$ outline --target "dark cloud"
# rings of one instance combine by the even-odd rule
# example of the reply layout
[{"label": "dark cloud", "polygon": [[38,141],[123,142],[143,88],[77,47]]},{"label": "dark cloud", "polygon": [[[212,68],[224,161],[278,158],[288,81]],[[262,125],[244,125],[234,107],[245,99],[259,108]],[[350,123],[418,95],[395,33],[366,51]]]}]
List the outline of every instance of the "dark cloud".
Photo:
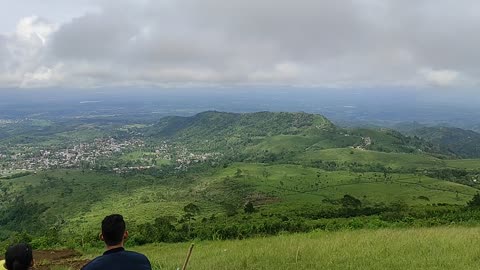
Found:
[{"label": "dark cloud", "polygon": [[[22,31],[35,33],[42,31],[39,36],[30,35],[27,48],[21,58],[4,49],[2,55],[2,39],[0,39],[0,57],[25,61],[30,63],[10,72],[18,75],[15,80],[19,85],[27,86],[39,80],[43,83],[88,86],[143,84],[196,83],[219,84],[254,84],[259,83],[338,86],[428,86],[475,86],[480,73],[476,61],[476,50],[480,45],[480,38],[476,34],[480,27],[480,3],[469,0],[422,1],[368,0],[313,1],[309,0],[286,1],[270,0],[207,0],[121,1],[105,0],[99,2],[98,12],[91,12],[55,27],[45,28],[48,23],[32,21]],[[19,37],[3,36],[15,44],[23,42]],[[29,81],[19,74],[28,74]],[[35,44],[35,37],[42,42]]]},{"label": "dark cloud", "polygon": [[57,32],[53,34],[50,44],[50,53],[62,60],[87,60],[91,61],[104,60],[115,60],[115,57],[119,56],[125,52],[125,47],[128,43],[130,38],[138,31],[135,26],[126,21],[121,18],[111,17],[104,14],[89,14],[82,17],[74,19],[70,22],[61,26]]}]

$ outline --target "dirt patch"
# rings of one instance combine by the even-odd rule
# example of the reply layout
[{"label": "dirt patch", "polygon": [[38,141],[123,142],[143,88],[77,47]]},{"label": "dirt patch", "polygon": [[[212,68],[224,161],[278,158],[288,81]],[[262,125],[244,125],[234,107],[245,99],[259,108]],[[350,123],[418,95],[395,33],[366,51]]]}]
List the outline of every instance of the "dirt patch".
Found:
[{"label": "dirt patch", "polygon": [[82,259],[80,253],[74,250],[66,249],[68,250],[38,250],[34,251],[34,257],[36,264],[34,269],[40,270],[61,269],[65,269],[78,270],[88,262],[88,260]]},{"label": "dirt patch", "polygon": [[88,260],[69,260],[71,261],[53,262],[48,264],[42,265],[36,265],[34,269],[39,270],[52,270],[59,269],[80,270],[83,266],[89,262]]},{"label": "dirt patch", "polygon": [[251,202],[256,206],[271,204],[280,202],[281,200],[280,198],[276,197],[269,196],[265,194],[258,192],[256,192],[251,194],[247,197],[247,201]]},{"label": "dirt patch", "polygon": [[35,250],[33,251],[33,255],[35,259],[40,259],[47,260],[51,261],[68,259],[77,257],[81,256],[81,254],[74,250],[68,249],[66,250]]}]

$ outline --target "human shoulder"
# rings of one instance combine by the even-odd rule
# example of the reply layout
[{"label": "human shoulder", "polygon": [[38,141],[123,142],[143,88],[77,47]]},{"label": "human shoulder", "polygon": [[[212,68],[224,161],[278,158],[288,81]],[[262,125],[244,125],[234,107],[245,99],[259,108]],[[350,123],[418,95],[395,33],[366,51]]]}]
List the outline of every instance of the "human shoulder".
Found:
[{"label": "human shoulder", "polygon": [[103,256],[100,256],[96,258],[84,265],[81,269],[82,270],[92,270],[96,269],[96,266],[98,262]]},{"label": "human shoulder", "polygon": [[133,265],[139,269],[151,269],[151,264],[147,257],[140,253],[132,251],[121,250],[113,253],[108,253],[98,257],[93,260],[82,268],[82,270],[108,269],[115,266],[115,269],[121,269],[126,268]]},{"label": "human shoulder", "polygon": [[95,258],[86,264],[80,269],[83,270],[87,270],[102,269],[102,267],[105,263],[109,264],[108,263],[109,260],[108,255],[103,254]]},{"label": "human shoulder", "polygon": [[148,258],[143,254],[138,252],[126,250],[125,249],[124,254],[126,254],[128,256],[134,257],[138,259],[144,260],[149,262]]},{"label": "human shoulder", "polygon": [[146,257],[144,254],[137,252],[129,250],[125,250],[124,253],[134,256],[139,256],[147,258]]}]

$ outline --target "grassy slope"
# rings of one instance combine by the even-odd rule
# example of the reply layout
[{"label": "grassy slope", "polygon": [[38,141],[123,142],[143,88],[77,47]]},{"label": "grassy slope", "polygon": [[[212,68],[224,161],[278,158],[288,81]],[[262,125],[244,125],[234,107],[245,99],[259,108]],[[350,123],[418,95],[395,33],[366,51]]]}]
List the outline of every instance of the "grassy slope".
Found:
[{"label": "grassy slope", "polygon": [[[312,168],[294,165],[278,165],[266,166],[262,164],[251,164],[239,163],[231,166],[221,171],[214,177],[217,181],[209,181],[211,190],[216,190],[221,178],[228,177],[251,187],[256,191],[268,197],[277,198],[280,205],[287,205],[294,208],[300,204],[324,204],[322,199],[338,199],[347,193],[361,199],[366,203],[373,203],[382,202],[386,203],[402,201],[412,205],[439,203],[463,204],[475,194],[476,189],[459,184],[426,177],[421,177],[410,174],[390,174],[391,180],[385,181],[383,174],[377,173],[354,173],[343,171],[328,172]],[[239,168],[242,172],[242,176],[235,179],[235,174]],[[427,196],[431,201],[418,200],[418,196]],[[273,208],[277,205],[266,205],[266,207]],[[456,192],[460,193],[457,200]]]},{"label": "grassy slope", "polygon": [[402,167],[413,168],[438,167],[443,167],[445,164],[443,160],[428,155],[401,153],[389,153],[365,150],[358,149],[339,148],[335,149],[330,149],[315,151],[308,151],[298,157],[303,160],[319,160],[343,162],[355,162],[363,164],[373,164],[377,163],[394,168],[398,168]]},{"label": "grassy slope", "polygon": [[[386,203],[403,201],[411,205],[421,205],[435,203],[465,204],[477,191],[473,188],[450,182],[407,174],[389,174],[387,182],[382,173],[354,173],[343,171],[329,172],[297,165],[273,165],[238,163],[213,173],[194,176],[191,181],[184,182],[177,180],[160,179],[149,176],[140,175],[124,178],[118,175],[76,171],[58,171],[38,174],[10,180],[1,180],[5,184],[12,183],[11,192],[22,194],[31,201],[43,203],[50,207],[43,217],[53,221],[60,219],[65,220],[64,232],[69,233],[80,228],[86,231],[93,230],[104,216],[113,212],[121,211],[129,221],[139,224],[152,221],[157,217],[170,215],[178,217],[183,213],[183,206],[191,202],[197,203],[202,210],[200,216],[209,216],[214,213],[225,213],[224,203],[230,203],[241,207],[247,200],[253,200],[256,206],[268,211],[290,211],[308,206],[330,206],[324,199],[336,200],[341,198],[346,194],[350,194],[362,200],[363,204]],[[428,197],[429,201],[419,199],[420,196]],[[236,177],[237,169],[241,169],[241,175]],[[46,175],[54,180],[45,180]]]},{"label": "grassy slope", "polygon": [[[29,201],[42,203],[50,207],[43,216],[54,221],[60,219],[65,220],[64,230],[67,232],[74,231],[78,228],[82,228],[86,231],[96,227],[99,221],[105,216],[114,212],[122,212],[127,219],[140,223],[149,222],[160,216],[167,215],[180,216],[185,205],[197,199],[189,196],[189,189],[191,185],[179,181],[174,183],[148,176],[139,175],[132,177],[124,178],[118,175],[112,174],[95,173],[90,171],[83,172],[75,170],[60,170],[8,180],[1,180],[3,184],[10,186],[12,192],[16,194],[23,194]],[[200,205],[205,215],[223,211],[220,207],[207,201],[201,201]],[[54,179],[47,182],[46,176]]]},{"label": "grassy slope", "polygon": [[[472,269],[478,269],[478,246],[480,246],[480,228],[451,227],[450,228],[392,229],[332,232],[319,232],[235,241],[209,241],[197,243],[191,259],[190,269],[200,270],[215,269],[326,269]],[[150,259],[155,269],[176,269],[181,266],[186,254],[189,243],[180,244],[155,244],[135,248],[135,250],[146,254]],[[95,256],[91,253],[89,257]]]},{"label": "grassy slope", "polygon": [[344,147],[352,146],[361,142],[361,138],[351,136],[347,137],[333,132],[312,136],[292,135],[280,135],[262,138],[258,143],[246,149],[248,153],[253,153],[269,151],[273,153],[288,152],[299,152],[308,149],[322,149]]},{"label": "grassy slope", "polygon": [[480,168],[480,159],[459,159],[457,160],[447,160],[446,163],[448,167],[455,168],[471,170],[479,170]]}]

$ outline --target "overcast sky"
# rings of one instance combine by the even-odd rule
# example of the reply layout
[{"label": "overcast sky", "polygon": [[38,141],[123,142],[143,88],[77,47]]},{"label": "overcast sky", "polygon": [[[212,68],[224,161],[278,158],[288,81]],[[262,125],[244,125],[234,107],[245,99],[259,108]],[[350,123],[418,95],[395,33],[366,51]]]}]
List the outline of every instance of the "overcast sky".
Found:
[{"label": "overcast sky", "polygon": [[389,88],[398,87],[452,89],[470,89],[478,87],[480,75],[480,1],[472,0],[235,0],[0,0],[0,88],[72,87],[135,86],[165,86],[180,85],[193,86],[282,85],[349,88],[356,87]]}]

